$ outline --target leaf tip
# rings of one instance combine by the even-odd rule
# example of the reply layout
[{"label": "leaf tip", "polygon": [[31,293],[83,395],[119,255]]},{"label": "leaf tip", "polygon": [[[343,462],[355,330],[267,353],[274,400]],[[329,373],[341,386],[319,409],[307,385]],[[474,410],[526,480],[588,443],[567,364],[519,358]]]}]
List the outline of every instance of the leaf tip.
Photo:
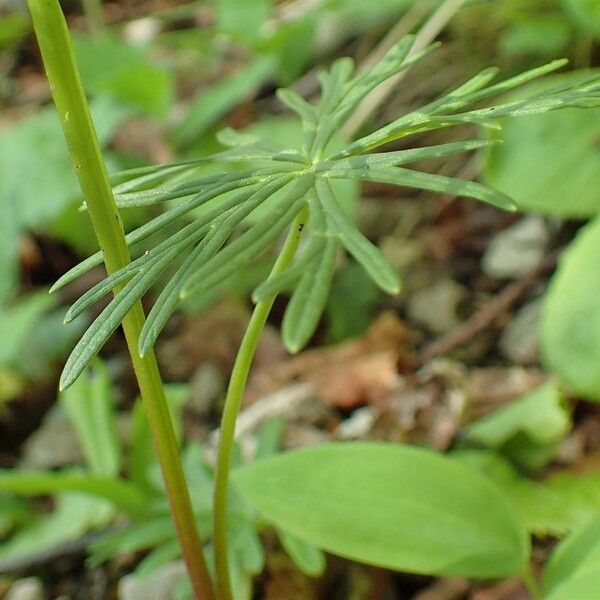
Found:
[{"label": "leaf tip", "polygon": [[299,353],[298,352],[302,349],[302,344],[295,340],[284,339],[284,344],[289,353],[294,355]]}]

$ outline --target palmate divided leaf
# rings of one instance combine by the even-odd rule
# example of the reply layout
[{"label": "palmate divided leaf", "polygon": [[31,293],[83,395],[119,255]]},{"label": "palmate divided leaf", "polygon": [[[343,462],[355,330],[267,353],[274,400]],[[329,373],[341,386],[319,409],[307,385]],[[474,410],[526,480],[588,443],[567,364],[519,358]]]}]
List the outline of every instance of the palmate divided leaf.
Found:
[{"label": "palmate divided leaf", "polygon": [[[152,346],[181,298],[192,294],[207,297],[275,243],[300,213],[307,208],[308,219],[303,234],[308,239],[289,268],[259,285],[252,295],[255,302],[291,290],[291,298],[283,322],[283,340],[290,351],[298,352],[307,342],[316,328],[326,302],[338,252],[343,249],[350,253],[379,287],[392,295],[400,290],[399,278],[375,245],[365,238],[345,215],[331,189],[331,180],[352,179],[379,182],[473,198],[507,210],[515,210],[514,202],[503,193],[481,184],[417,171],[404,166],[418,161],[475,150],[494,142],[471,140],[398,151],[372,153],[374,149],[414,134],[464,124],[494,127],[497,118],[535,114],[566,107],[600,106],[600,77],[593,78],[576,86],[563,86],[540,92],[528,98],[483,108],[477,104],[562,67],[566,61],[556,61],[490,86],[498,69],[486,69],[453,91],[332,153],[328,147],[359,103],[375,87],[409,67],[437,47],[432,45],[419,53],[412,53],[414,38],[408,35],[389,52],[372,71],[355,73],[352,59],[342,58],[320,75],[322,95],[314,106],[291,90],[279,90],[278,98],[297,113],[303,124],[302,152],[227,129],[219,139],[231,149],[207,157],[180,163],[138,169],[116,175],[114,191],[118,206],[124,208],[169,202],[166,210],[126,236],[130,249],[139,255],[130,265],[106,278],[81,297],[66,314],[69,321],[114,289],[115,298],[84,334],[69,358],[61,378],[61,389],[70,385],[97,353],[135,302],[141,298],[166,270],[176,267],[150,312],[141,335],[139,349],[143,356]],[[229,238],[253,211],[275,196],[268,215],[228,244]],[[98,252],[64,275],[52,289],[58,289],[103,261]],[[140,249],[140,242],[179,224],[177,231],[144,253]],[[238,169],[199,177],[196,169],[210,163]],[[190,218],[189,213],[202,206],[201,216]],[[260,166],[249,170],[249,160]]]}]

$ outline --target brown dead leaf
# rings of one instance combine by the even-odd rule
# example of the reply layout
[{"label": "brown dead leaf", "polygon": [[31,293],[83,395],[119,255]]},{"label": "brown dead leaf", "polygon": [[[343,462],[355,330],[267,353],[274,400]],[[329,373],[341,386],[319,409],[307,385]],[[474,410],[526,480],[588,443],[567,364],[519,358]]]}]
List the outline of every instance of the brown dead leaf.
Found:
[{"label": "brown dead leaf", "polygon": [[307,351],[297,356],[274,365],[270,365],[268,369],[256,369],[251,378],[247,395],[248,403],[269,394],[295,380],[312,383],[318,396],[331,405],[347,409],[363,404],[377,404],[397,387],[399,364],[410,364],[412,359],[407,350],[410,340],[410,335],[405,325],[394,313],[388,312],[381,315],[363,336],[334,346]]}]

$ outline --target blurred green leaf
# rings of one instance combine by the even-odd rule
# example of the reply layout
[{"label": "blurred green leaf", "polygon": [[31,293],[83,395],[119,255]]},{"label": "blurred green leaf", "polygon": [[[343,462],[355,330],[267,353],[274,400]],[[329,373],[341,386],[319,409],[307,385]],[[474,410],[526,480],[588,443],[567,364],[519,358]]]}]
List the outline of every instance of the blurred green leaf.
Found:
[{"label": "blurred green leaf", "polygon": [[373,318],[374,310],[383,295],[358,263],[349,262],[335,273],[326,310],[328,325],[328,340],[335,343],[350,338],[358,336],[367,330]]},{"label": "blurred green leaf", "polygon": [[116,428],[116,414],[114,404],[114,391],[106,367],[98,360],[93,363],[92,367],[87,369],[70,388],[59,395],[59,399],[77,433],[89,469],[94,475],[115,476],[119,474],[121,462],[121,451]]},{"label": "blurred green leaf", "polygon": [[25,13],[17,12],[12,12],[7,14],[3,14],[0,20],[0,50],[12,50],[18,45],[31,30],[31,21]]},{"label": "blurred green leaf", "polygon": [[259,56],[242,68],[235,74],[219,80],[203,91],[193,100],[186,114],[173,133],[173,139],[178,146],[184,146],[192,143],[210,126],[224,116],[243,100],[251,95],[267,80],[272,76],[275,63],[271,56]]},{"label": "blurred green leaf", "polygon": [[[150,493],[164,490],[162,478],[159,473],[158,478],[154,477],[157,464],[156,455],[148,422],[145,409],[139,397],[134,404],[132,420],[132,435],[129,459],[129,477],[141,488]],[[164,389],[176,437],[181,440],[183,433],[182,417],[181,412],[184,404],[189,397],[189,386],[182,384],[167,384]]]},{"label": "blurred green leaf", "polygon": [[548,600],[573,600],[594,599],[598,597],[598,591],[600,588],[600,569],[596,563],[595,568],[591,568],[580,573],[568,579],[560,585],[553,589],[551,593],[545,597]]},{"label": "blurred green leaf", "polygon": [[549,58],[557,56],[564,52],[572,36],[572,27],[560,12],[553,14],[540,14],[527,18],[521,19],[509,26],[500,39],[499,45],[501,54],[511,57],[517,55],[530,54]]},{"label": "blurred green leaf", "polygon": [[520,512],[530,532],[540,536],[560,536],[581,526],[600,514],[600,474],[596,473],[579,474],[566,472],[560,472],[542,482],[536,482],[523,477],[501,456],[491,451],[460,450],[452,453],[451,457],[475,468],[488,477],[501,488]]},{"label": "blurred green leaf", "polygon": [[[58,216],[67,204],[79,198],[80,192],[62,133],[58,117],[53,109],[44,109],[35,115],[18,122],[4,132],[0,138],[0,205],[12,205],[13,221],[21,229],[47,228],[49,223]],[[92,105],[92,113],[101,144],[105,146],[126,115],[125,110],[106,98],[98,98]]]},{"label": "blurred green leaf", "polygon": [[575,391],[590,400],[600,401],[600,311],[599,307],[600,289],[600,271],[598,267],[598,256],[600,256],[600,218],[597,218],[582,229],[561,258],[558,269],[552,279],[544,301],[540,326],[541,352],[545,365],[556,373]]},{"label": "blurred green leaf", "polygon": [[[485,182],[513,197],[520,210],[569,217],[584,217],[596,214],[600,209],[600,192],[596,184],[597,174],[600,170],[600,157],[597,132],[600,127],[600,109],[579,110],[575,109],[565,109],[544,114],[502,121],[502,138],[504,143],[490,149],[485,172]],[[578,71],[548,79],[544,87],[580,81],[593,74],[588,71]],[[541,88],[534,86],[519,92],[519,97]]]},{"label": "blurred green leaf", "polygon": [[[543,577],[543,586],[546,593],[550,593],[570,578],[577,577],[586,572],[596,570],[600,571],[600,516],[572,533],[560,542],[553,550],[544,570]],[[600,572],[597,572],[598,582],[598,589],[600,589]]]},{"label": "blurred green leaf", "polygon": [[556,382],[550,381],[533,392],[503,408],[467,426],[464,430],[466,440],[494,449],[506,455],[520,465],[534,470],[542,468],[552,457],[557,445],[570,430],[571,424],[570,415]]},{"label": "blurred green leaf", "polygon": [[279,417],[272,417],[263,424],[257,433],[256,438],[256,447],[254,455],[254,460],[258,460],[276,454],[280,446],[285,424],[284,420]]},{"label": "blurred green leaf", "polygon": [[299,538],[281,529],[277,529],[278,536],[284,549],[291,558],[300,571],[309,576],[314,577],[318,577],[322,575],[326,567],[326,558],[322,551]]},{"label": "blurred green leaf", "polygon": [[598,37],[600,36],[600,0],[560,0],[567,13],[571,16],[580,27]]},{"label": "blurred green leaf", "polygon": [[262,28],[266,21],[271,16],[273,0],[213,0],[216,4],[217,26],[220,32],[224,33],[240,41],[254,41],[261,38],[265,33]]},{"label": "blurred green leaf", "polygon": [[0,537],[4,538],[17,526],[23,525],[30,521],[35,517],[35,513],[31,509],[22,499],[14,497],[2,496],[0,499]]},{"label": "blurred green leaf", "polygon": [[118,102],[143,113],[163,117],[172,104],[174,97],[174,83],[173,76],[167,69],[157,66],[156,61],[149,56],[147,48],[129,44],[111,34],[105,33],[94,36],[74,36],[75,52],[84,87],[87,93],[93,95],[109,95]]},{"label": "blurred green leaf", "polygon": [[49,309],[54,306],[56,300],[44,291],[40,291],[20,298],[10,306],[0,306],[0,338],[2,342],[0,346],[0,365],[11,365],[18,369],[21,350],[30,340],[29,336]]},{"label": "blurred green leaf", "polygon": [[55,497],[56,507],[52,513],[42,516],[20,529],[7,541],[0,545],[0,560],[6,561],[38,553],[51,548],[59,544],[78,538],[92,529],[106,526],[114,516],[114,510],[112,504],[87,495],[75,493],[62,493]]},{"label": "blurred green leaf", "polygon": [[431,451],[407,446],[377,443],[335,443],[294,450],[238,468],[233,474],[233,481],[243,495],[267,521],[301,539],[327,551],[361,562],[409,572],[476,577],[496,577],[520,572],[528,558],[529,544],[523,524],[504,495],[485,479],[475,477],[471,470]]}]

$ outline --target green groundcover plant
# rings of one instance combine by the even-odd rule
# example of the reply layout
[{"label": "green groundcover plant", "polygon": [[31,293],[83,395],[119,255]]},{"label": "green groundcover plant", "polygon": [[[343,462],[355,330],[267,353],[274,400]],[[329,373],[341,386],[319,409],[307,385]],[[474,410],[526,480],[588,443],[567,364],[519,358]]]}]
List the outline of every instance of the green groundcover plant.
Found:
[{"label": "green groundcover plant", "polygon": [[[232,597],[230,574],[230,478],[236,418],[257,343],[277,294],[291,294],[282,325],[282,338],[290,352],[298,352],[310,339],[324,310],[339,252],[347,251],[382,290],[393,295],[401,289],[397,275],[378,249],[358,231],[337,197],[331,182],[344,179],[379,182],[477,199],[508,211],[517,209],[509,196],[482,184],[422,172],[406,167],[422,160],[481,149],[494,143],[497,136],[395,151],[378,151],[388,144],[419,133],[467,124],[497,129],[496,119],[531,115],[567,107],[600,106],[600,77],[540,90],[526,98],[484,107],[484,101],[562,67],[566,62],[559,60],[495,84],[497,68],[486,69],[453,91],[363,137],[340,146],[340,130],[362,100],[378,85],[405,71],[436,48],[435,44],[415,53],[411,35],[396,44],[371,71],[356,71],[350,58],[342,58],[320,74],[321,98],[312,105],[291,90],[279,90],[278,96],[302,121],[303,137],[294,148],[282,147],[262,138],[224,130],[218,138],[228,149],[211,156],[174,164],[146,167],[108,178],[74,60],[67,28],[57,0],[28,0],[54,99],[101,250],[67,273],[53,286],[55,290],[104,261],[109,276],[78,299],[66,315],[69,322],[111,291],[115,297],[85,332],[67,361],[59,384],[63,391],[75,383],[117,327],[123,327],[162,472],[181,549],[196,598],[227,600]],[[235,469],[231,478],[237,492],[263,519],[303,543],[365,563],[409,572],[489,579],[521,574],[537,594],[528,566],[530,547],[526,525],[508,497],[487,479],[475,476],[469,467],[425,449],[381,443],[324,444],[265,458]],[[223,414],[215,472],[212,533],[202,532],[214,555],[213,576],[200,535],[153,349],[155,341],[182,297],[211,298],[244,268],[276,244],[285,231],[287,236],[268,277],[251,294],[256,305],[232,371]],[[165,210],[125,236],[119,209],[164,204]],[[139,299],[168,273],[168,277],[146,319]],[[582,569],[571,576],[572,585],[585,585],[598,571]],[[203,174],[205,165],[217,165],[219,173]],[[259,220],[251,217],[260,207],[265,211]],[[562,583],[550,597],[561,598]]]}]

